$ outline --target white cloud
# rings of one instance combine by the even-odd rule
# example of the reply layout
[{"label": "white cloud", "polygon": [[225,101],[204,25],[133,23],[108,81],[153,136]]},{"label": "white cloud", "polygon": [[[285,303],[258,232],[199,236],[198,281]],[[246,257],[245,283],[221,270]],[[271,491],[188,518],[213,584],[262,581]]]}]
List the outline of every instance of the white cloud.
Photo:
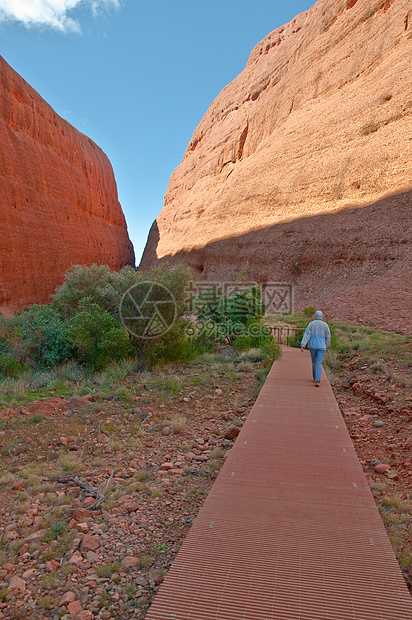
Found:
[{"label": "white cloud", "polygon": [[89,4],[94,16],[97,14],[99,9],[113,7],[118,8],[120,4],[119,0],[0,0],[0,21],[17,21],[27,26],[47,26],[65,32],[80,32],[80,24],[69,14],[75,7],[81,4]]}]

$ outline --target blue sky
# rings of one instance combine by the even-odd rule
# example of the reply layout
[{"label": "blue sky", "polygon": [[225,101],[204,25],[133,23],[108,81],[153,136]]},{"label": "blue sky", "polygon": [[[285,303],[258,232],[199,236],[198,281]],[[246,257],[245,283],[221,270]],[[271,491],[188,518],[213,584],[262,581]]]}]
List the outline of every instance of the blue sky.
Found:
[{"label": "blue sky", "polygon": [[270,32],[312,6],[314,0],[271,1],[267,0],[210,0],[203,2],[192,0],[145,0],[0,0],[0,55],[64,118],[95,141],[109,157],[117,180],[119,198],[127,221],[130,237],[134,245],[138,265],[151,224],[163,208],[163,199],[172,172],[179,164],[194,131],[210,104],[223,88],[242,71],[253,47]]}]

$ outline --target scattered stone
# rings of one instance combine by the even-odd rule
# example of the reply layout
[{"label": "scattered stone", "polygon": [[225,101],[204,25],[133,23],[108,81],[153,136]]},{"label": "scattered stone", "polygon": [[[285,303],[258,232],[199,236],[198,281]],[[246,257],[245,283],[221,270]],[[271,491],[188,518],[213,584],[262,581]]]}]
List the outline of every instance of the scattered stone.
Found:
[{"label": "scattered stone", "polygon": [[391,467],[389,465],[381,463],[380,463],[376,465],[375,464],[374,469],[377,473],[382,474],[387,472],[390,471]]},{"label": "scattered stone", "polygon": [[73,554],[68,561],[71,564],[81,564],[83,561],[83,557],[80,552],[75,552]]},{"label": "scattered stone", "polygon": [[12,484],[12,490],[23,490],[25,486],[25,481],[21,479],[15,479],[13,483]]},{"label": "scattered stone", "polygon": [[87,534],[83,536],[80,547],[81,551],[96,551],[100,546],[100,539],[96,536],[95,536]]},{"label": "scattered stone", "polygon": [[97,499],[91,496],[88,496],[88,498],[87,496],[83,502],[83,507],[85,507],[86,508],[92,506],[95,502],[96,500]]},{"label": "scattered stone", "polygon": [[135,568],[139,565],[140,561],[139,558],[130,556],[126,556],[122,561],[120,566],[124,569],[130,569]]},{"label": "scattered stone", "polygon": [[76,620],[91,620],[93,619],[93,615],[91,611],[87,610],[83,610],[77,615],[76,616]]},{"label": "scattered stone", "polygon": [[67,591],[61,598],[58,604],[59,608],[61,606],[65,606],[72,602],[76,600],[76,596],[74,592],[71,591]]},{"label": "scattered stone", "polygon": [[173,463],[167,462],[166,462],[161,465],[160,469],[167,470],[172,470],[174,466]]},{"label": "scattered stone", "polygon": [[412,447],[412,435],[410,435],[405,442],[403,446],[403,447],[407,449]]},{"label": "scattered stone", "polygon": [[73,515],[73,519],[78,522],[80,522],[85,518],[89,516],[89,511],[85,508],[78,508],[74,511]]},{"label": "scattered stone", "polygon": [[26,590],[26,582],[21,578],[16,575],[14,575],[10,578],[8,590],[10,591],[15,590],[16,590],[20,592],[25,592]]},{"label": "scattered stone", "polygon": [[43,538],[46,533],[46,529],[41,529],[26,537],[25,542],[29,544],[34,543],[39,541]]},{"label": "scattered stone", "polygon": [[382,427],[384,424],[384,422],[380,420],[375,420],[374,422],[374,426],[377,427]]},{"label": "scattered stone", "polygon": [[82,609],[82,608],[81,604],[79,600],[74,600],[70,602],[69,602],[67,606],[68,607],[68,611],[71,617],[76,617],[81,613]]},{"label": "scattered stone", "polygon": [[123,509],[130,513],[138,511],[140,507],[140,504],[136,502],[129,502],[121,504],[121,508]]},{"label": "scattered stone", "polygon": [[240,429],[237,426],[231,425],[228,430],[225,432],[224,437],[229,440],[235,439],[239,434],[240,433]]},{"label": "scattered stone", "polygon": [[55,570],[59,567],[59,562],[56,560],[50,560],[45,563],[45,571],[47,572],[51,572]]}]

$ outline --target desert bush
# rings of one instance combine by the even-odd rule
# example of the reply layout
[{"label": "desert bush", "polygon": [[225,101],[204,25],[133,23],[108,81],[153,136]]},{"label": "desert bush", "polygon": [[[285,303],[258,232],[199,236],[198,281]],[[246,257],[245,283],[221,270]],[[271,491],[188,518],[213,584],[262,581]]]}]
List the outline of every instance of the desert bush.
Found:
[{"label": "desert bush", "polygon": [[2,375],[5,377],[15,378],[22,374],[27,369],[26,365],[19,362],[14,356],[9,353],[0,353],[0,376]]},{"label": "desert bush", "polygon": [[221,290],[216,291],[213,287],[198,295],[193,301],[193,305],[198,308],[198,317],[200,324],[200,333],[204,339],[212,343],[222,343],[232,345],[240,351],[247,351],[253,349],[260,349],[260,359],[266,364],[271,363],[282,353],[279,345],[274,341],[269,329],[260,322],[266,309],[261,299],[261,292],[259,287],[253,286],[248,289],[239,290],[229,296],[225,296]]},{"label": "desert bush", "polygon": [[143,356],[143,363],[145,367],[152,368],[157,364],[164,362],[185,362],[193,355],[193,348],[186,334],[185,321],[176,321],[168,332],[160,337],[154,339],[143,341],[141,344]]},{"label": "desert bush", "polygon": [[[112,272],[108,266],[91,265],[91,267],[75,266],[67,273],[64,284],[56,290],[53,303],[45,306],[35,306],[17,313],[12,319],[0,318],[0,377],[7,379],[19,378],[29,371],[47,372],[51,369],[60,369],[55,377],[37,375],[36,387],[49,387],[52,381],[80,381],[84,376],[84,370],[103,370],[113,362],[138,355],[134,370],[142,369],[142,359],[149,368],[164,361],[182,362],[196,356],[200,349],[205,350],[204,342],[195,343],[187,337],[186,330],[187,321],[181,318],[187,307],[186,298],[191,276],[188,268],[180,266],[172,268],[156,268],[144,274],[127,266],[119,272]],[[126,332],[120,321],[119,308],[123,296],[132,286],[146,281],[156,282],[167,288],[173,295],[175,302],[170,330],[153,339],[140,339]]]},{"label": "desert bush", "polygon": [[95,303],[88,301],[80,305],[80,311],[75,314],[68,324],[68,339],[73,349],[76,359],[87,366],[98,370],[104,368],[113,360],[120,360],[132,354],[133,350],[125,331],[115,317]]},{"label": "desert bush", "polygon": [[314,306],[311,306],[304,308],[303,313],[306,317],[312,317],[316,311],[316,309]]},{"label": "desert bush", "polygon": [[242,326],[263,317],[266,308],[261,300],[261,292],[258,286],[253,286],[248,289],[240,290],[229,296],[225,296],[220,288],[216,291],[212,286],[204,292],[197,295],[192,302],[193,306],[198,309],[198,320],[205,325],[209,323],[218,327],[224,327],[224,329],[218,329],[217,334],[221,336],[224,341],[231,342],[242,333]]},{"label": "desert bush", "polygon": [[84,299],[88,299],[91,302],[107,309],[108,305],[108,291],[112,285],[112,273],[108,265],[93,265],[89,267],[78,265],[73,266],[66,274],[64,283],[57,288],[53,297],[54,305],[61,313],[64,317],[69,318],[75,315]]},{"label": "desert bush", "polygon": [[57,309],[50,305],[35,305],[25,310],[17,313],[12,321],[13,329],[13,336],[9,342],[14,354],[20,361],[35,367],[51,367],[61,363],[70,357],[72,351],[68,336],[67,326]]}]

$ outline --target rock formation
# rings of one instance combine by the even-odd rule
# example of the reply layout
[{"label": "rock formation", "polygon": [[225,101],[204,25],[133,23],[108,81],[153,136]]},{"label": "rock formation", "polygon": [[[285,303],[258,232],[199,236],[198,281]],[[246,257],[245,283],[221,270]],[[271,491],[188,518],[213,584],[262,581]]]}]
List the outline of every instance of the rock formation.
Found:
[{"label": "rock formation", "polygon": [[243,72],[219,94],[197,127],[183,159],[171,177],[162,212],[152,227],[141,265],[142,270],[162,259],[170,262],[183,261],[191,265],[201,280],[233,280],[242,269],[249,280],[293,282],[296,308],[321,304],[332,319],[354,319],[373,325],[405,331],[412,328],[411,252],[412,204],[412,12],[410,0],[319,0],[310,10],[297,16],[292,22],[272,32],[254,48]]},{"label": "rock formation", "polygon": [[56,114],[34,89],[24,80],[0,57],[0,309],[5,313],[37,303],[47,303],[56,286],[62,283],[66,270],[75,264],[107,264],[115,270],[127,264],[134,265],[134,251],[128,236],[125,220],[118,200],[116,183],[109,160],[97,145]]}]

